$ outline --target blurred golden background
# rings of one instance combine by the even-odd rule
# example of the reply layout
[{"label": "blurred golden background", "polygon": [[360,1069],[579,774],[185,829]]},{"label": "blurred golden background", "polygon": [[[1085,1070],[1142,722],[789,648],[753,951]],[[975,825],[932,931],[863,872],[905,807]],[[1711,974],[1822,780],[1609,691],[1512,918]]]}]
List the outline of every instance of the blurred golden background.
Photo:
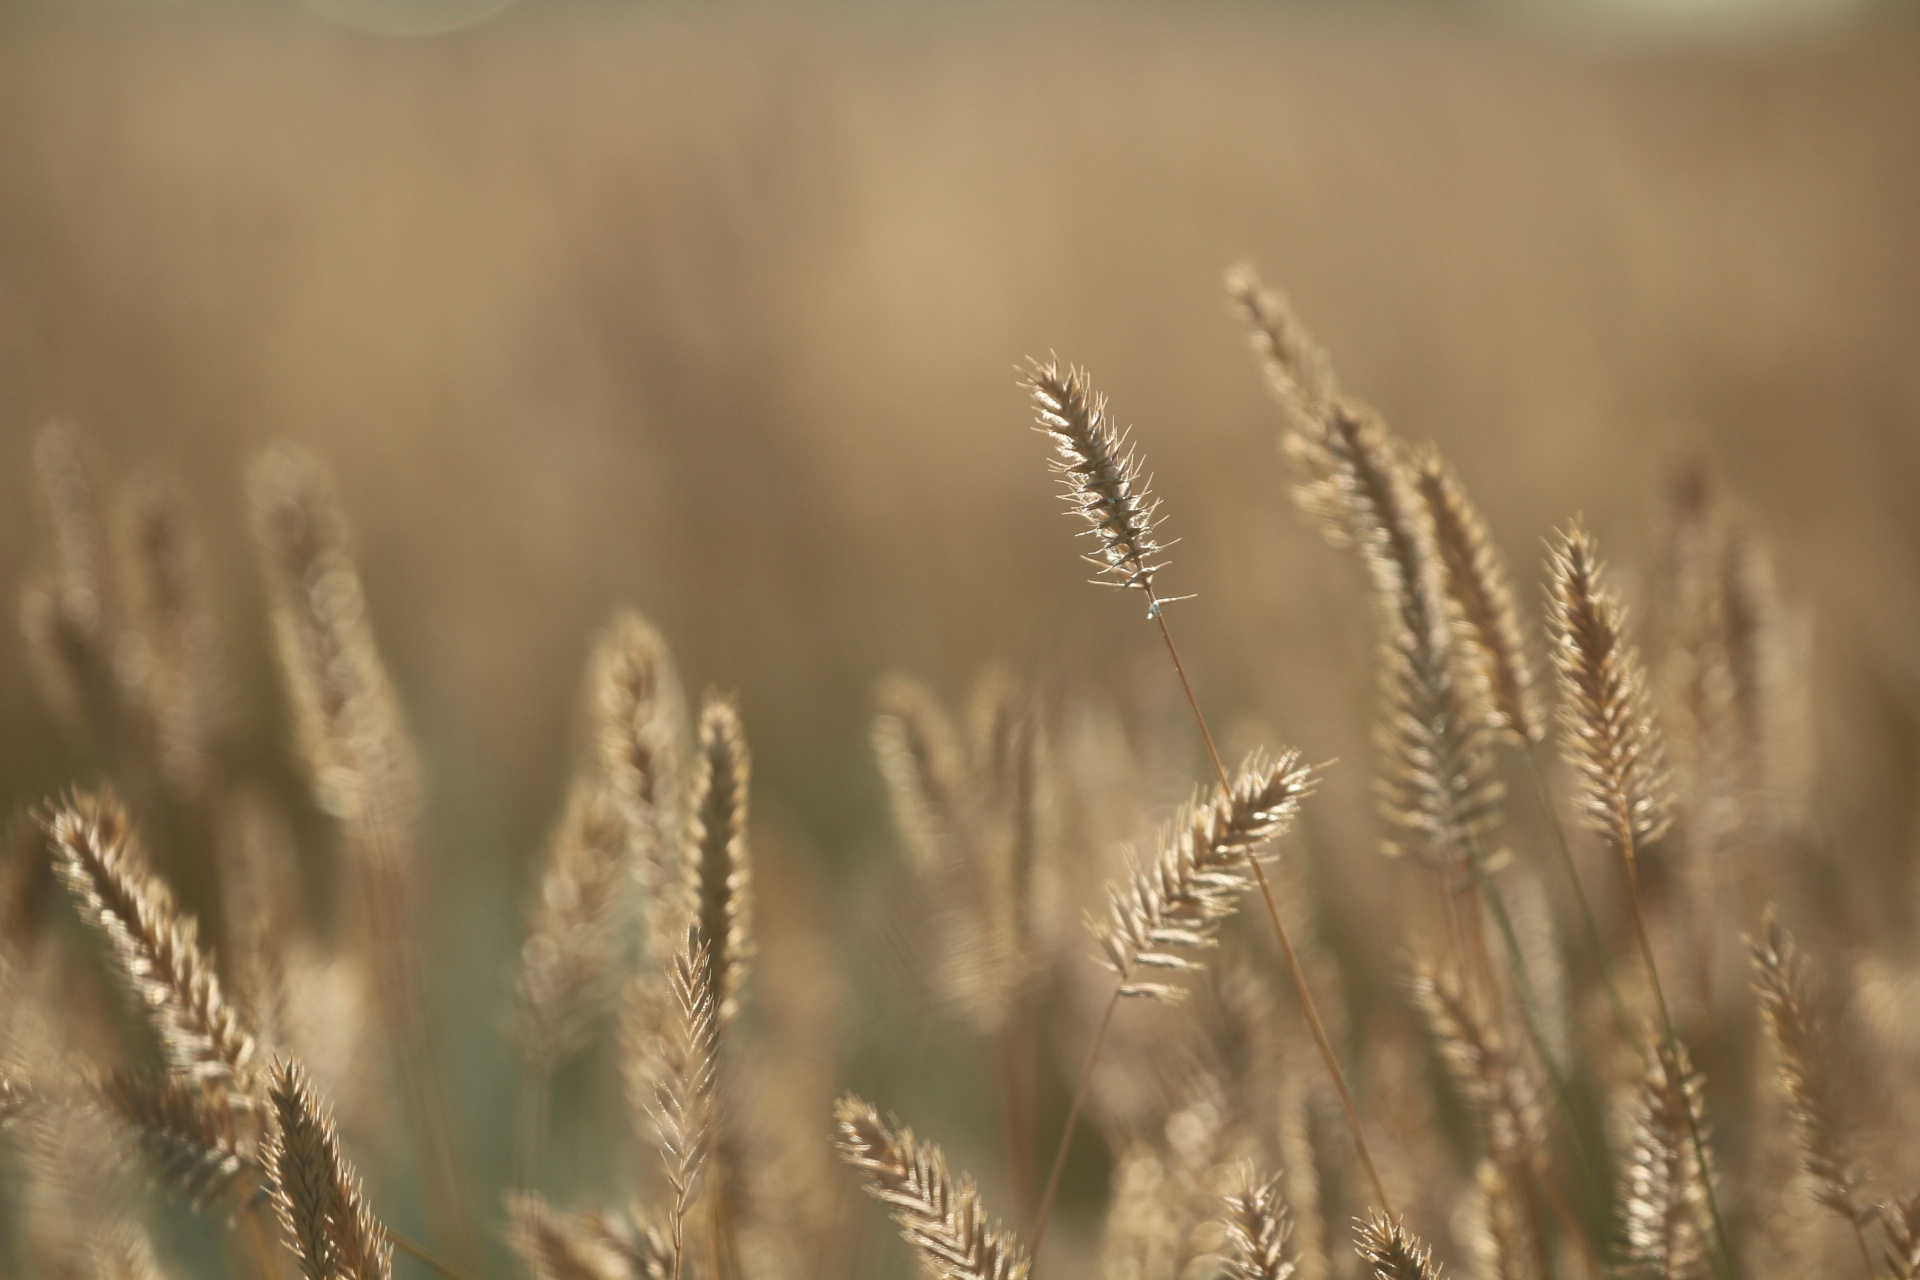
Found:
[{"label": "blurred golden background", "polygon": [[[1353,387],[1409,439],[1438,441],[1476,492],[1535,609],[1542,537],[1581,511],[1630,583],[1656,576],[1669,469],[1704,456],[1772,546],[1785,595],[1813,620],[1821,819],[1841,855],[1873,870],[1858,895],[1892,927],[1906,928],[1920,734],[1920,30],[1898,9],[1808,29],[1692,33],[1443,8],[872,6],[832,9],[523,4],[458,32],[396,40],[291,9],[26,3],[0,17],[0,580],[15,584],[49,555],[28,460],[44,423],[71,423],[119,476],[162,476],[185,490],[214,562],[236,693],[231,764],[290,790],[284,714],[247,535],[242,470],[267,441],[301,441],[332,466],[357,535],[375,626],[426,764],[430,880],[452,905],[431,945],[460,1057],[492,1030],[533,861],[563,795],[579,670],[593,632],[623,603],[640,607],[672,641],[689,685],[738,691],[755,755],[755,854],[822,903],[844,898],[893,844],[867,737],[875,678],[904,670],[957,697],[994,662],[1067,686],[1164,680],[1136,601],[1086,586],[1015,376],[1020,359],[1050,352],[1086,365],[1146,454],[1178,544],[1166,581],[1203,701],[1235,744],[1264,738],[1337,763],[1308,821],[1334,876],[1362,888],[1380,865],[1366,808],[1374,684],[1359,574],[1293,512],[1272,408],[1219,282],[1243,258],[1288,290]],[[14,626],[0,631],[0,786],[23,809],[93,767],[55,728]],[[463,1097],[503,1097],[501,1049],[474,1047]]]}]

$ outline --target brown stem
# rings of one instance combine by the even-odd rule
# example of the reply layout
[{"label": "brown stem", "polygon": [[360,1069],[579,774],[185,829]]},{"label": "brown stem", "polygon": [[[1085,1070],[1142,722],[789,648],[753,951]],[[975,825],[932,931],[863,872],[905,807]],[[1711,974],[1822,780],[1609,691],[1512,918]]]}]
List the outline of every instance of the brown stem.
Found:
[{"label": "brown stem", "polygon": [[[1393,1209],[1364,1134],[1357,1108],[1324,1027],[1306,977],[1282,919],[1268,879],[1258,858],[1250,848],[1247,856],[1314,1039],[1339,1096],[1359,1157],[1381,1210],[1393,1217]],[[1149,585],[1146,589],[1151,602],[1150,613],[1156,622],[1199,729],[1224,795],[1231,798],[1231,786],[1209,728],[1194,693],[1165,618],[1163,605]]]},{"label": "brown stem", "polygon": [[[1631,827],[1626,814],[1616,815],[1616,829],[1625,834],[1620,849],[1625,869],[1636,932],[1656,1001],[1669,1059],[1668,1071],[1679,1062],[1679,1042],[1658,972],[1645,912]],[[1728,1276],[1738,1277],[1738,1267],[1718,1203],[1704,1142],[1691,1105],[1682,1107],[1700,1170],[1716,1238]]]},{"label": "brown stem", "polygon": [[1121,988],[1117,985],[1103,1015],[1081,1070],[1047,1183],[1029,1237],[1030,1256],[1037,1258],[1059,1186],[1080,1112],[1088,1091],[1096,1062],[1121,997]]}]

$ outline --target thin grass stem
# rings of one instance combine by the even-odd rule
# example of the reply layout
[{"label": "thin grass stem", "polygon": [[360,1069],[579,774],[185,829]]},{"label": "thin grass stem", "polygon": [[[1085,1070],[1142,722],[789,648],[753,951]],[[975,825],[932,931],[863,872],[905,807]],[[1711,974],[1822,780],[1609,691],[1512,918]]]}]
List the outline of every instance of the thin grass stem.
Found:
[{"label": "thin grass stem", "polygon": [[1039,1258],[1039,1249],[1056,1198],[1080,1112],[1088,1092],[1096,1063],[1121,997],[1121,989],[1116,987],[1099,1024],[1080,1073],[1046,1186],[1028,1239],[1031,1257]]},{"label": "thin grass stem", "polygon": [[[1667,1051],[1673,1061],[1679,1061],[1679,1042],[1658,972],[1649,929],[1647,924],[1637,867],[1637,855],[1632,843],[1626,843],[1621,849],[1636,932],[1655,998]],[[1690,1107],[1683,1109],[1691,1142],[1703,1173],[1704,1191],[1720,1256],[1717,1262],[1732,1280],[1738,1280],[1738,1266],[1718,1201],[1702,1134]]]},{"label": "thin grass stem", "polygon": [[[1381,1209],[1392,1217],[1393,1208],[1362,1128],[1359,1113],[1321,1019],[1303,969],[1280,914],[1268,877],[1251,847],[1246,854],[1313,1037],[1342,1102],[1344,1114],[1364,1170]],[[1209,728],[1197,700],[1165,618],[1164,606],[1149,585],[1150,612],[1158,627],[1225,796],[1231,797],[1232,789]]]},{"label": "thin grass stem", "polygon": [[1548,787],[1537,744],[1528,743],[1524,750],[1536,800],[1553,838],[1554,847],[1572,890],[1620,1032],[1627,1041],[1637,1043],[1639,1038],[1618,985],[1597,917],[1575,864],[1566,830]]}]

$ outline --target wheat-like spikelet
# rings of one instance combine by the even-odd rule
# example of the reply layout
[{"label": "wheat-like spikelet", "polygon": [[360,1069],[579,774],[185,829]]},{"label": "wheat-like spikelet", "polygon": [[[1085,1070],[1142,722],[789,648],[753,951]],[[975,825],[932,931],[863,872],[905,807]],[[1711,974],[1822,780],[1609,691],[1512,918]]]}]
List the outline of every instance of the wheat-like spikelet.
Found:
[{"label": "wheat-like spikelet", "polygon": [[[1385,757],[1380,783],[1383,815],[1405,833],[1413,852],[1438,868],[1457,873],[1469,861],[1474,843],[1496,823],[1500,789],[1487,746],[1487,726],[1454,672],[1451,614],[1433,523],[1413,484],[1394,438],[1369,409],[1337,401],[1317,424],[1287,436],[1288,453],[1305,478],[1295,493],[1305,511],[1318,522],[1334,544],[1356,549],[1369,573],[1381,612],[1385,716],[1376,737]],[[1400,852],[1408,844],[1392,841],[1388,852]]]},{"label": "wheat-like spikelet", "polygon": [[1663,748],[1649,708],[1641,660],[1625,634],[1625,612],[1601,580],[1602,567],[1584,527],[1576,520],[1560,538],[1553,552],[1549,622],[1562,693],[1561,717],[1566,738],[1566,755],[1580,777],[1580,808],[1589,824],[1629,857],[1666,831],[1668,816]]},{"label": "wheat-like spikelet", "polygon": [[32,1085],[8,1072],[0,1071],[0,1129],[4,1128],[23,1115],[33,1104],[35,1097]]},{"label": "wheat-like spikelet", "polygon": [[528,1063],[545,1071],[579,1049],[609,987],[617,955],[628,847],[628,826],[607,788],[593,779],[576,779],[550,847],[518,973],[513,1039]]},{"label": "wheat-like spikelet", "polygon": [[669,1223],[676,1277],[685,1253],[685,1222],[709,1161],[715,1139],[719,1017],[706,941],[696,926],[687,927],[669,976],[671,1008],[662,1010],[657,1031],[647,1048],[654,1077],[652,1113],[672,1202]]},{"label": "wheat-like spikelet", "polygon": [[724,1025],[737,1013],[751,951],[751,887],[747,840],[747,815],[750,772],[750,758],[737,710],[731,701],[710,697],[703,709],[698,734],[699,760],[687,833],[689,882],[693,885],[703,953],[712,970],[710,981],[720,1022]]},{"label": "wheat-like spikelet", "polygon": [[289,1247],[300,1260],[306,1280],[391,1280],[390,1248],[384,1230],[365,1202],[358,1175],[343,1157],[329,1111],[316,1100],[302,1068],[294,1061],[280,1062],[272,1073],[270,1093],[277,1124],[266,1153],[269,1187]]},{"label": "wheat-like spikelet", "polygon": [[1281,1198],[1279,1179],[1260,1179],[1250,1164],[1241,1168],[1237,1185],[1224,1199],[1225,1216],[1231,1250],[1226,1261],[1226,1273],[1233,1280],[1289,1280],[1295,1273],[1294,1265],[1285,1258],[1284,1249],[1291,1228],[1286,1207]]},{"label": "wheat-like spikelet", "polygon": [[1312,780],[1311,770],[1300,765],[1297,753],[1287,752],[1269,764],[1257,754],[1247,759],[1229,795],[1190,803],[1151,864],[1136,866],[1126,881],[1108,886],[1109,908],[1106,920],[1089,922],[1108,965],[1119,978],[1121,995],[1166,1000],[1179,998],[1182,988],[1139,978],[1139,969],[1180,971],[1198,967],[1186,953],[1208,946],[1217,923],[1231,913],[1250,884],[1247,857],[1289,827]]},{"label": "wheat-like spikelet", "polygon": [[658,632],[635,612],[617,616],[598,644],[589,665],[588,694],[601,773],[626,819],[646,903],[649,946],[663,963],[678,944],[680,926],[691,909],[682,872],[680,830],[684,775],[685,700],[668,646]]},{"label": "wheat-like spikelet", "polygon": [[1364,1223],[1356,1224],[1356,1252],[1373,1271],[1378,1280],[1441,1280],[1443,1270],[1432,1260],[1431,1251],[1397,1221],[1375,1210]]},{"label": "wheat-like spikelet", "polygon": [[670,1280],[673,1263],[672,1245],[665,1233],[652,1223],[627,1212],[599,1209],[579,1214],[574,1220],[578,1230],[586,1236],[603,1244],[622,1264],[622,1276],[632,1280]]},{"label": "wheat-like spikelet", "polygon": [[628,1280],[634,1274],[627,1263],[603,1236],[588,1230],[570,1218],[555,1213],[543,1198],[534,1194],[509,1194],[507,1242],[532,1273],[535,1280]]},{"label": "wheat-like spikelet", "polygon": [[1229,269],[1225,279],[1228,295],[1248,327],[1250,340],[1275,395],[1304,424],[1322,419],[1328,406],[1340,393],[1331,359],[1298,319],[1285,296],[1264,286],[1250,265],[1241,264]]},{"label": "wheat-like spikelet", "polygon": [[1777,1055],[1778,1077],[1794,1121],[1804,1167],[1816,1201],[1857,1228],[1862,1210],[1857,1196],[1865,1180],[1852,1151],[1850,1126],[1826,1054],[1824,1030],[1815,1011],[1805,967],[1791,938],[1770,912],[1749,944],[1762,1014]]},{"label": "wheat-like spikelet", "polygon": [[[318,804],[335,817],[392,824],[410,820],[417,807],[415,766],[394,694],[372,633],[361,583],[350,553],[347,526],[323,469],[312,459],[287,449],[263,455],[250,472],[256,530],[273,608],[274,629],[294,709],[299,743]],[[392,840],[361,851],[388,858],[399,852]]]},{"label": "wheat-like spikelet", "polygon": [[1185,1254],[1180,1223],[1166,1163],[1150,1143],[1136,1139],[1116,1155],[1101,1244],[1100,1274],[1108,1280],[1149,1280],[1174,1273]]},{"label": "wheat-like spikelet", "polygon": [[974,787],[965,753],[949,716],[927,689],[916,681],[896,676],[883,681],[878,690],[879,710],[871,730],[875,754],[886,785],[895,823],[917,865],[933,872],[954,855],[954,845],[962,836]]},{"label": "wheat-like spikelet", "polygon": [[55,850],[58,871],[76,899],[85,918],[105,936],[119,975],[157,1032],[172,1070],[204,1083],[233,1088],[242,1101],[252,1089],[254,1041],[225,1000],[211,960],[199,947],[195,922],[177,911],[165,886],[148,871],[138,853],[127,815],[113,799],[76,794],[55,809],[45,824]]},{"label": "wheat-like spikelet", "polygon": [[1049,757],[1036,692],[1011,678],[990,674],[976,685],[972,713],[975,771],[989,828],[987,836],[997,873],[991,889],[1007,923],[1014,963],[1021,968],[1031,963],[1051,914],[1045,861],[1053,797]]},{"label": "wheat-like spikelet", "polygon": [[1535,1260],[1540,1254],[1511,1176],[1495,1158],[1484,1158],[1478,1166],[1475,1181],[1475,1196],[1467,1229],[1467,1242],[1477,1264],[1477,1274],[1485,1280],[1538,1280],[1541,1274]]},{"label": "wheat-like spikelet", "polygon": [[1164,566],[1162,545],[1156,533],[1158,503],[1125,432],[1116,430],[1108,416],[1105,398],[1092,392],[1085,370],[1053,361],[1031,362],[1025,382],[1033,398],[1038,430],[1048,435],[1057,450],[1052,466],[1061,479],[1065,503],[1090,526],[1085,533],[1096,540],[1097,552],[1086,557],[1106,580],[1121,588],[1138,588],[1152,595],[1154,577]]},{"label": "wheat-like spikelet", "polygon": [[1507,1047],[1498,1030],[1481,1014],[1454,977],[1424,966],[1418,969],[1411,985],[1414,1002],[1424,1018],[1455,1087],[1477,1114],[1491,1154],[1507,1169],[1530,1162],[1539,1148],[1542,1121],[1538,1101],[1540,1091],[1521,1063]]},{"label": "wheat-like spikelet", "polygon": [[111,759],[124,744],[120,736],[139,731],[128,701],[119,658],[121,618],[116,558],[105,528],[98,486],[72,431],[57,424],[42,431],[34,448],[34,463],[54,538],[56,562],[51,574],[26,586],[21,599],[21,622],[51,702],[82,740],[89,740]]},{"label": "wheat-like spikelet", "polygon": [[873,740],[898,828],[930,902],[937,939],[912,949],[915,956],[932,954],[939,980],[939,994],[985,1035],[1000,1031],[1031,968],[1040,928],[1038,873],[1041,788],[1038,727],[1016,688],[1006,680],[984,679],[977,691],[973,730],[965,747],[948,714],[923,686],[897,676],[881,683]]},{"label": "wheat-like spikelet", "polygon": [[238,1188],[258,1182],[260,1168],[252,1153],[242,1146],[231,1101],[225,1094],[208,1091],[189,1079],[176,1075],[151,1075],[114,1072],[99,1083],[100,1102],[121,1129],[136,1160],[155,1182],[177,1193],[198,1211],[232,1199]]},{"label": "wheat-like spikelet", "polygon": [[1710,1171],[1703,1168],[1691,1136],[1695,1128],[1705,1133],[1701,1080],[1681,1050],[1677,1057],[1663,1047],[1649,1055],[1646,1072],[1633,1106],[1631,1154],[1621,1195],[1622,1260],[1627,1275],[1637,1280],[1696,1280],[1707,1272],[1705,1215]]},{"label": "wheat-like spikelet", "polygon": [[123,1218],[111,1222],[104,1230],[90,1234],[87,1244],[90,1266],[88,1274],[95,1280],[168,1280],[168,1272],[162,1267],[146,1231],[135,1221]]},{"label": "wheat-like spikelet", "polygon": [[1024,1280],[1031,1268],[1026,1252],[1010,1234],[988,1222],[970,1177],[951,1178],[939,1148],[918,1142],[911,1130],[886,1120],[868,1103],[849,1094],[835,1108],[842,1156],[866,1176],[869,1191],[888,1206],[906,1241],[913,1246],[927,1274],[937,1280]]},{"label": "wheat-like spikelet", "polygon": [[1525,743],[1537,743],[1545,737],[1545,721],[1535,692],[1520,619],[1508,586],[1506,567],[1481,517],[1453,471],[1436,449],[1427,449],[1416,462],[1416,481],[1433,526],[1435,545],[1445,570],[1446,593],[1453,607],[1457,633],[1478,674],[1493,727]]},{"label": "wheat-like spikelet", "polygon": [[129,600],[140,639],[138,681],[154,723],[159,769],[173,795],[187,799],[200,795],[206,785],[222,711],[221,656],[203,560],[179,496],[167,490],[151,489],[140,492],[130,504],[131,546],[127,557]]},{"label": "wheat-like spikelet", "polygon": [[1880,1206],[1879,1217],[1888,1237],[1890,1246],[1885,1258],[1894,1280],[1920,1280],[1920,1194],[1897,1202]]}]

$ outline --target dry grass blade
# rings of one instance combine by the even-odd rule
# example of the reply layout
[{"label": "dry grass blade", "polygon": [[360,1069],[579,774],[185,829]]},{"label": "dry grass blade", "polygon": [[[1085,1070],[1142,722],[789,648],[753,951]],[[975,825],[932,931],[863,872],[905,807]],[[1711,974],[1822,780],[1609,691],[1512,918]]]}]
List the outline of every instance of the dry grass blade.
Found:
[{"label": "dry grass blade", "polygon": [[1230,795],[1190,804],[1152,863],[1136,869],[1126,882],[1109,886],[1108,918],[1090,923],[1107,963],[1120,979],[1122,996],[1177,1000],[1182,988],[1144,979],[1139,970],[1178,971],[1197,967],[1187,954],[1208,945],[1216,924],[1230,914],[1250,884],[1247,857],[1289,826],[1312,782],[1311,770],[1300,766],[1297,753],[1287,752],[1269,764],[1256,755],[1247,760]]},{"label": "dry grass blade", "polygon": [[588,686],[600,768],[613,797],[625,815],[649,909],[649,944],[664,962],[678,942],[679,924],[692,906],[683,902],[684,877],[681,873],[679,833],[686,710],[682,691],[667,644],[637,612],[616,617],[591,658]]},{"label": "dry grass blade", "polygon": [[988,1223],[972,1180],[951,1178],[939,1149],[919,1143],[910,1130],[884,1120],[870,1104],[849,1095],[836,1108],[842,1156],[867,1177],[869,1191],[889,1207],[904,1239],[914,1247],[927,1274],[937,1280],[1024,1280],[1031,1268],[1027,1254],[1009,1234]]},{"label": "dry grass blade", "polygon": [[1425,1019],[1456,1089],[1471,1104],[1482,1126],[1490,1153],[1508,1170],[1531,1162],[1539,1149],[1541,1126],[1538,1087],[1528,1079],[1523,1065],[1510,1053],[1497,1029],[1488,1023],[1454,979],[1425,967],[1416,973],[1412,986],[1415,1003]]},{"label": "dry grass blade", "polygon": [[1356,1251],[1379,1280],[1441,1280],[1442,1270],[1432,1259],[1431,1251],[1397,1221],[1375,1211],[1356,1231]]},{"label": "dry grass blade", "polygon": [[1545,737],[1544,718],[1535,692],[1521,624],[1508,585],[1506,567],[1479,514],[1454,473],[1435,449],[1423,452],[1416,465],[1416,482],[1432,523],[1436,548],[1445,570],[1446,593],[1453,606],[1457,632],[1476,669],[1493,727],[1524,743],[1537,743]]},{"label": "dry grass blade", "polygon": [[1676,1057],[1662,1050],[1651,1056],[1633,1111],[1631,1159],[1626,1171],[1621,1218],[1625,1274],[1637,1280],[1694,1280],[1707,1274],[1706,1231],[1707,1189],[1711,1171],[1703,1168],[1691,1136],[1696,1127],[1704,1133],[1701,1079],[1683,1055]]},{"label": "dry grass blade", "polygon": [[519,967],[513,1038],[526,1060],[538,1069],[548,1069],[580,1048],[592,1019],[604,1004],[617,956],[628,847],[628,825],[606,788],[593,781],[576,779],[550,849]]},{"label": "dry grass blade", "polygon": [[295,1062],[284,1062],[273,1072],[270,1094],[278,1124],[265,1156],[271,1193],[289,1247],[300,1260],[306,1280],[391,1280],[390,1250],[384,1230],[365,1203],[358,1175],[343,1157],[330,1115],[314,1097],[303,1070]]},{"label": "dry grass blade", "polygon": [[[392,690],[372,634],[360,579],[351,559],[347,527],[324,471],[314,460],[286,449],[263,456],[250,473],[256,527],[273,607],[274,628],[293,701],[299,740],[318,804],[336,817],[394,823],[409,820],[417,808],[415,767]],[[389,841],[378,852],[397,852]]]},{"label": "dry grass blade", "polygon": [[1850,1128],[1826,1054],[1825,1032],[1816,1014],[1805,967],[1790,937],[1770,913],[1749,943],[1761,1011],[1778,1058],[1778,1077],[1795,1124],[1803,1162],[1816,1201],[1858,1228],[1863,1216],[1858,1194],[1865,1180],[1852,1152]]},{"label": "dry grass blade", "polygon": [[1290,1228],[1287,1211],[1281,1197],[1278,1179],[1261,1180],[1250,1166],[1242,1166],[1237,1186],[1223,1200],[1231,1250],[1224,1269],[1231,1280],[1290,1280],[1296,1270],[1283,1254]]},{"label": "dry grass blade", "polygon": [[1637,653],[1624,636],[1624,611],[1601,580],[1602,568],[1590,538],[1576,520],[1561,537],[1553,552],[1549,622],[1563,696],[1561,714],[1567,740],[1566,755],[1581,779],[1580,806],[1588,823],[1628,857],[1666,831],[1668,814],[1662,745],[1649,708],[1645,676]]},{"label": "dry grass blade", "polygon": [[711,969],[710,984],[722,1025],[737,1013],[751,947],[750,865],[747,848],[747,817],[750,759],[737,710],[729,700],[709,699],[702,713],[699,731],[699,765],[688,832],[689,874],[695,889],[702,950]]},{"label": "dry grass blade", "polygon": [[231,1102],[224,1094],[208,1091],[181,1076],[139,1075],[118,1071],[100,1082],[100,1101],[124,1133],[137,1160],[155,1181],[180,1195],[195,1209],[205,1210],[231,1198],[243,1182],[252,1183],[258,1180],[259,1166],[253,1155],[242,1147]]},{"label": "dry grass blade", "polygon": [[1124,433],[1115,429],[1107,413],[1105,398],[1092,392],[1085,370],[1051,361],[1031,363],[1025,382],[1033,397],[1038,430],[1049,436],[1057,452],[1052,464],[1064,487],[1063,500],[1090,526],[1085,532],[1097,541],[1097,552],[1086,557],[1107,581],[1122,588],[1134,587],[1151,593],[1154,575],[1165,566],[1156,530],[1158,502]]},{"label": "dry grass blade", "polygon": [[111,798],[76,795],[55,809],[46,822],[61,877],[74,895],[85,918],[105,935],[121,978],[155,1028],[173,1070],[201,1082],[231,1087],[244,1097],[251,1088],[254,1042],[223,998],[211,959],[200,950],[194,922],[177,911],[165,886],[152,876],[137,852],[127,814]]}]

